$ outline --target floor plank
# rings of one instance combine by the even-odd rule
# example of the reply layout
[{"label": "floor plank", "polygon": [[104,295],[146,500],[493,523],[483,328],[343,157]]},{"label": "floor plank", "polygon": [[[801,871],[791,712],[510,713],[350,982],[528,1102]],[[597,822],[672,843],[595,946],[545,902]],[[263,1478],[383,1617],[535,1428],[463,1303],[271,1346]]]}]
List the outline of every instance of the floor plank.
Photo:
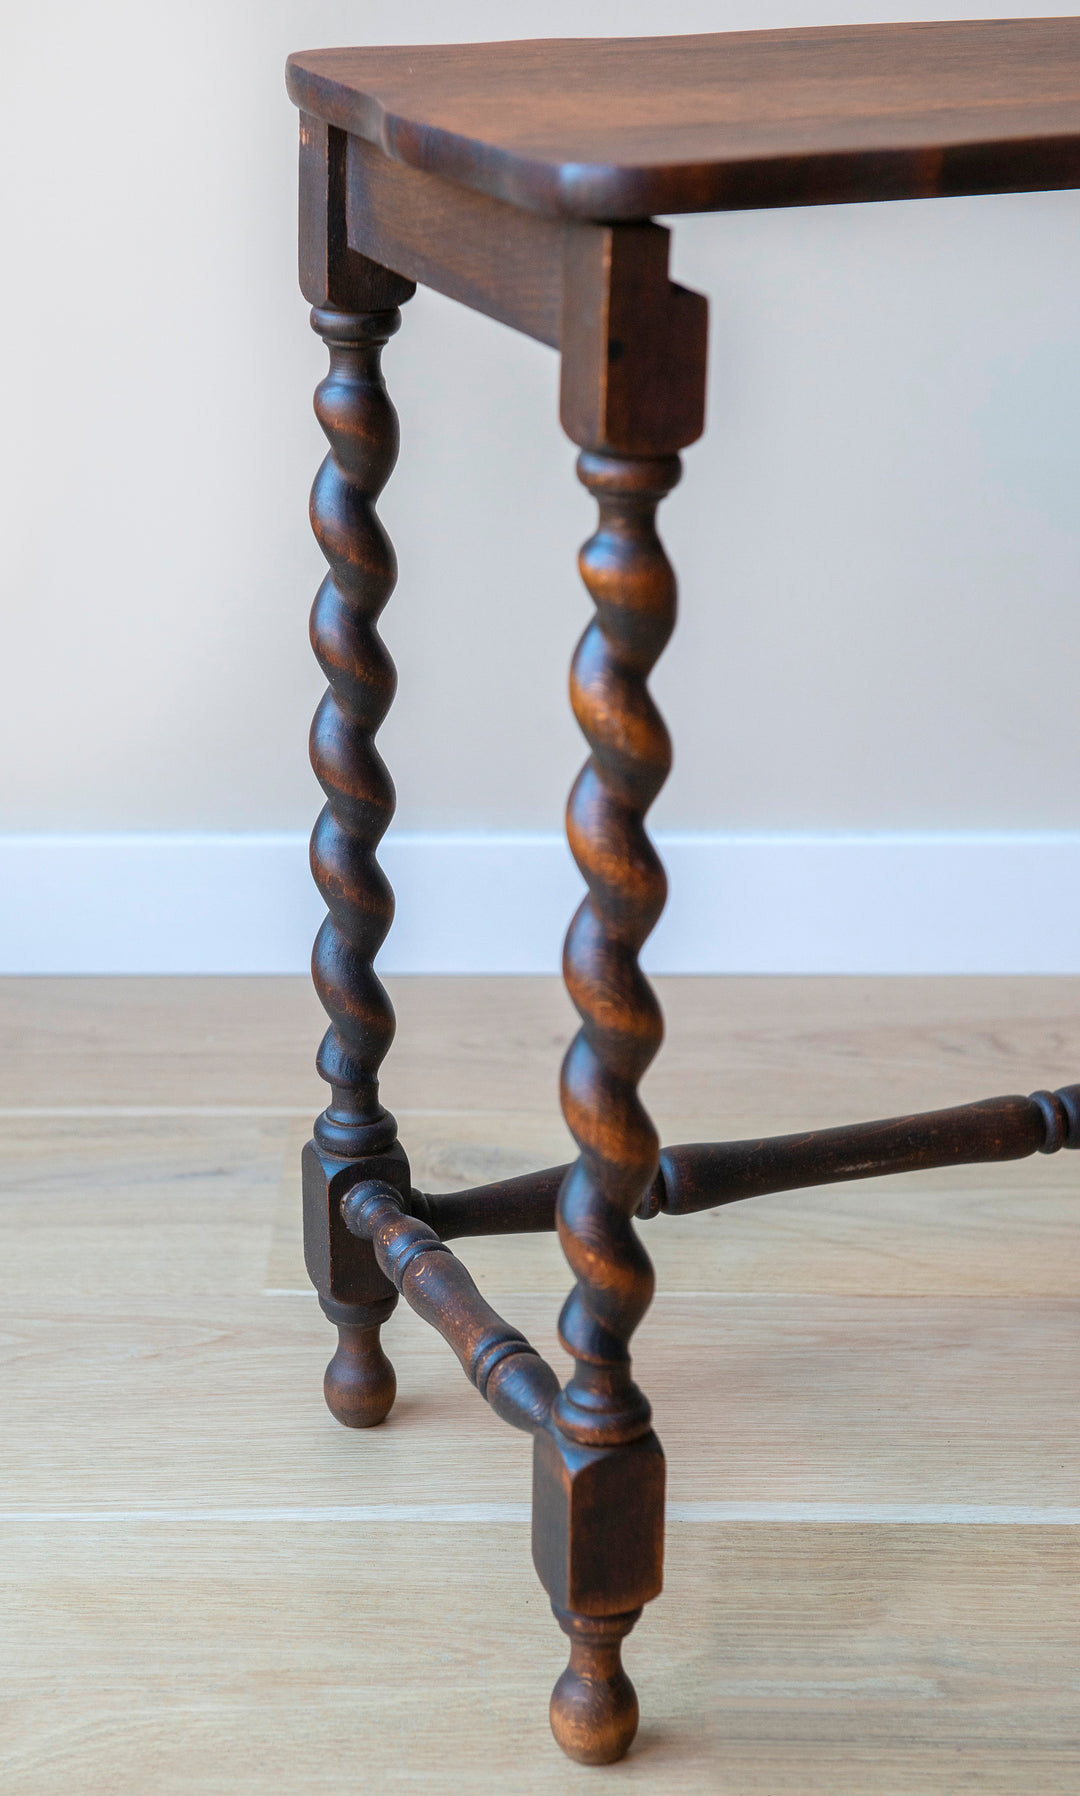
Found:
[{"label": "floor plank", "polygon": [[[320,1020],[303,981],[23,981],[0,986],[0,1414],[0,1787],[10,1796],[287,1793],[341,1788],[486,1792],[641,1789],[726,1796],[901,1796],[1074,1791],[1080,1779],[1080,1405],[1080,1162],[1069,1156],[799,1192],[648,1227],[660,1293],[637,1338],[637,1362],[668,1454],[671,1501],[665,1596],[647,1612],[626,1651],[646,1716],[631,1759],[610,1772],[567,1766],[549,1740],[545,1699],[564,1655],[528,1558],[529,1443],[489,1415],[440,1339],[402,1308],[386,1331],[402,1394],[386,1427],[357,1436],[331,1422],[318,1390],[332,1335],[306,1285],[296,1218],[296,1157],[319,1097],[309,1058]],[[670,1046],[651,1088],[669,1140],[797,1127],[1072,1080],[1080,1070],[1080,982],[1031,980],[666,980]],[[401,1032],[386,1081],[422,1187],[449,1190],[565,1157],[552,1083],[573,1022],[553,981],[396,981]],[[553,1331],[567,1275],[553,1237],[462,1242],[462,1254],[495,1303],[562,1366]]]},{"label": "floor plank", "polygon": [[482,1532],[436,1525],[310,1523],[87,1523],[8,1526],[9,1561],[23,1569],[1,1582],[3,1703],[9,1717],[2,1762],[6,1796],[77,1789],[89,1796],[144,1796],[146,1792],[238,1793],[465,1789],[493,1796],[635,1789],[716,1796],[947,1796],[963,1790],[1072,1796],[1076,1778],[1080,1572],[1073,1529],[675,1526],[669,1543],[667,1588],[626,1648],[647,1714],[634,1754],[618,1769],[591,1772],[564,1764],[547,1738],[546,1695],[563,1658],[518,1526],[488,1524]]},{"label": "floor plank", "polygon": [[[493,1419],[440,1339],[403,1306],[386,1332],[401,1391],[391,1424],[367,1436],[340,1430],[320,1407],[318,1386],[333,1337],[313,1299],[131,1297],[66,1302],[59,1327],[52,1310],[6,1310],[1,1366],[6,1389],[5,1508],[418,1502],[437,1490],[454,1501],[527,1500],[529,1442]],[[640,1331],[637,1364],[668,1452],[670,1497],[676,1499],[1080,1504],[1080,1441],[1075,1428],[1080,1371],[1080,1298],[879,1298],[671,1293],[659,1297]],[[493,1293],[493,1299],[542,1351],[565,1366],[554,1338],[555,1307],[546,1293]]]},{"label": "floor plank", "polygon": [[[743,978],[657,979],[669,1036],[646,1084],[656,1114],[716,1117],[716,1137],[733,1132],[726,1120],[754,1115],[772,1118],[771,1127],[817,1126],[1073,1081],[1080,1077],[1080,978]],[[289,1106],[314,1112],[323,1101],[311,1058],[326,1021],[305,979],[197,978],[4,979],[0,1081],[4,1108],[102,1104]],[[558,1065],[577,1021],[557,979],[400,977],[388,981],[398,1013],[398,1035],[384,1069],[387,1100],[394,1110],[513,1110],[555,1114]]]},{"label": "floor plank", "polygon": [[257,1117],[54,1117],[47,1120],[0,1115],[0,1296],[47,1293],[53,1301],[111,1293],[115,1300],[247,1291],[263,1281],[290,1132],[289,1119]]}]

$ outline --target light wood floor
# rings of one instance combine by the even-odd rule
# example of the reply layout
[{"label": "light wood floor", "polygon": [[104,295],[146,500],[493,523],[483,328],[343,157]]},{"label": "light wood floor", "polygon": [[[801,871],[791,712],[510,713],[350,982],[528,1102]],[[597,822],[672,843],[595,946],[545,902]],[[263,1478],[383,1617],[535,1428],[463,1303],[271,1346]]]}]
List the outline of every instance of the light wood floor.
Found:
[{"label": "light wood floor", "polygon": [[[920,1796],[920,1792],[1073,1793],[1080,1787],[1080,1155],[778,1196],[710,1215],[649,1224],[660,1294],[637,1338],[637,1365],[670,1460],[668,1590],[647,1612],[626,1650],[645,1719],[631,1758],[606,1772],[568,1766],[547,1734],[546,1699],[565,1655],[528,1558],[529,1443],[490,1416],[442,1342],[401,1306],[387,1333],[401,1397],[385,1428],[353,1435],[328,1418],[319,1389],[331,1337],[303,1275],[296,1200],[296,1154],[322,1097],[310,1064],[320,1016],[303,980],[3,981],[0,1431],[0,1787],[6,1796],[427,1791],[495,1794],[638,1791],[721,1796]],[[663,980],[670,1039],[647,1089],[667,1139],[708,1139],[881,1115],[1080,1079],[1080,980]],[[395,981],[400,1033],[384,1081],[422,1187],[443,1190],[567,1157],[554,1088],[572,1020],[557,984],[541,980]],[[562,1365],[553,1326],[567,1278],[552,1239],[462,1243],[463,1256],[498,1307]]]}]

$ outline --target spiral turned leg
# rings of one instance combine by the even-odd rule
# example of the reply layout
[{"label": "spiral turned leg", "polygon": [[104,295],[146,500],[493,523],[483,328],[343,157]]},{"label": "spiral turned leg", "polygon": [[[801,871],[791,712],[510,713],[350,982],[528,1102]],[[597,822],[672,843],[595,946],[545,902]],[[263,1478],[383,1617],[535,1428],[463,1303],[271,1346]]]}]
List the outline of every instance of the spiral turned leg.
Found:
[{"label": "spiral turned leg", "polygon": [[554,1403],[551,1430],[536,1443],[534,1557],[561,1625],[572,1640],[571,1660],[552,1699],[552,1729],[565,1752],[584,1762],[609,1762],[624,1754],[636,1731],[638,1703],[620,1662],[620,1642],[661,1583],[664,1459],[650,1424],[650,1406],[632,1379],[628,1341],[651,1300],[654,1273],[631,1220],[657,1173],[659,1142],[636,1088],[662,1039],[662,1013],[636,957],[664,907],[667,882],[642,820],[670,768],[670,740],[645,684],[674,624],[675,582],[655,529],[656,506],[680,476],[677,455],[637,458],[586,451],[579,459],[579,476],[599,501],[599,528],[581,552],[580,567],[597,611],[575,654],[571,686],[573,708],[592,752],[569,798],[567,836],[589,891],[566,937],[563,974],[583,1024],[562,1066],[562,1111],[581,1151],[559,1194],[559,1236],[577,1282],[560,1318],[560,1338],[576,1363],[570,1380]]},{"label": "spiral turned leg", "polygon": [[353,1428],[375,1425],[387,1416],[395,1396],[394,1372],[379,1343],[379,1329],[397,1302],[397,1293],[375,1264],[371,1244],[349,1235],[340,1217],[340,1197],[360,1178],[378,1178],[408,1193],[408,1167],[396,1137],[396,1122],[379,1100],[378,1071],[395,1033],[394,1009],[372,966],[393,917],[393,895],[375,853],[394,810],[394,786],[373,741],[394,696],[396,673],[376,625],[396,581],[395,552],[375,512],[375,502],[394,466],[398,445],[397,419],[379,370],[381,349],[401,321],[398,309],[358,313],[315,308],[311,323],[329,347],[330,370],[316,391],[315,410],[331,448],[315,480],[311,500],[311,525],[330,568],[312,606],[311,631],[313,650],[330,683],[311,726],[311,760],[327,800],[310,841],[312,873],[329,910],[313,949],[313,978],[330,1023],[317,1057],[317,1069],[331,1087],[331,1101],[317,1121],[304,1158],[305,1255],[324,1310],[339,1329],[339,1346],[325,1374],[325,1398],[336,1419]]}]

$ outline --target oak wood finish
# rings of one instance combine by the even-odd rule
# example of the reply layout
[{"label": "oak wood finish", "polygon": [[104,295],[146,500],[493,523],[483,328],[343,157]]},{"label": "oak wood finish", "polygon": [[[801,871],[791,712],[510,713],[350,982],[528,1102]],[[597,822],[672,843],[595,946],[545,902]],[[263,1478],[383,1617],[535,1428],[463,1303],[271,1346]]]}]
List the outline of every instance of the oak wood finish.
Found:
[{"label": "oak wood finish", "polygon": [[571,39],[463,45],[311,50],[289,58],[287,86],[297,105],[381,149],[389,158],[529,210],[556,216],[626,221],[661,214],[1076,186],[1080,176],[1080,19],[1060,18],[841,27],[622,40]]},{"label": "oak wood finish", "polygon": [[669,231],[649,223],[579,228],[569,235],[565,246],[560,419],[568,436],[588,451],[647,458],[670,455],[698,439],[704,426],[708,301],[668,280]]},{"label": "oak wood finish", "polygon": [[[396,578],[395,554],[375,512],[375,501],[392,471],[398,448],[397,420],[381,377],[380,351],[401,321],[396,306],[362,313],[315,307],[311,322],[330,350],[330,371],[316,391],[315,410],[331,447],[312,490],[310,521],[330,569],[316,596],[311,617],[311,645],[330,684],[311,725],[311,763],[328,799],[311,836],[311,867],[329,912],[312,949],[313,982],[331,1021],[317,1056],[317,1069],[333,1093],[304,1156],[304,1216],[308,1267],[328,1318],[339,1327],[339,1347],[327,1369],[324,1390],[330,1411],[348,1426],[367,1427],[384,1420],[395,1398],[393,1369],[379,1346],[379,1329],[396,1304],[396,1292],[376,1266],[370,1244],[349,1236],[340,1217],[340,1195],[363,1172],[409,1187],[408,1165],[396,1138],[396,1121],[379,1099],[378,1071],[395,1033],[393,1008],[372,964],[393,916],[393,895],[374,853],[393,812],[395,790],[373,740],[393,697],[396,675],[376,625]],[[346,272],[355,293],[367,283],[381,296],[394,289],[382,270],[369,269],[349,252]],[[339,292],[341,272],[327,283]]]},{"label": "oak wood finish", "polygon": [[[657,1172],[637,1213],[642,1220],[660,1214],[681,1215],[778,1192],[899,1173],[1009,1160],[1080,1147],[1080,1085],[1058,1091],[990,1099],[946,1110],[781,1137],[754,1140],[671,1146],[660,1151]],[[559,1188],[571,1169],[568,1164],[446,1195],[410,1193],[410,1209],[427,1221],[441,1239],[475,1234],[537,1232],[556,1228]]]},{"label": "oak wood finish", "polygon": [[356,1184],[342,1200],[342,1216],[351,1233],[372,1243],[379,1267],[419,1315],[432,1324],[454,1349],[470,1381],[501,1418],[532,1434],[545,1426],[559,1384],[556,1375],[523,1335],[502,1320],[480,1294],[465,1268],[428,1225],[405,1214],[405,1202],[396,1188],[372,1179]]},{"label": "oak wood finish", "polygon": [[628,1343],[653,1294],[653,1270],[631,1222],[655,1179],[660,1142],[636,1090],[663,1037],[660,1007],[638,964],[638,954],[661,913],[667,892],[664,871],[644,829],[644,817],[670,768],[670,742],[646,681],[675,624],[675,580],[655,528],[656,507],[680,476],[677,455],[638,459],[586,451],[579,459],[579,475],[598,502],[598,528],[581,551],[580,569],[597,611],[577,648],[571,672],[571,703],[591,752],[571,794],[567,812],[567,839],[589,891],[570,927],[564,950],[564,978],[583,1025],[564,1059],[561,1087],[563,1115],[581,1153],[560,1189],[557,1229],[576,1284],[560,1317],[560,1341],[575,1360],[574,1373],[553,1406],[551,1437],[537,1442],[534,1464],[534,1561],[573,1647],[570,1665],[557,1685],[550,1706],[553,1730],[564,1751],[585,1763],[608,1762],[623,1755],[637,1731],[637,1702],[619,1661],[619,1642],[662,1583],[663,1458],[651,1424],[651,1408],[632,1378]]},{"label": "oak wood finish", "polygon": [[[622,1757],[637,1731],[637,1699],[620,1661],[621,1642],[662,1583],[664,1461],[646,1399],[632,1378],[629,1342],[651,1299],[654,1279],[633,1218],[680,1213],[808,1185],[1053,1151],[1080,1142],[1080,1086],[797,1136],[660,1148],[636,1089],[662,1038],[661,1010],[637,957],[664,904],[666,882],[643,821],[670,765],[670,743],[646,683],[675,621],[675,580],[656,531],[656,507],[680,476],[679,455],[703,430],[707,303],[668,278],[669,234],[651,214],[1080,185],[1080,19],[710,35],[706,37],[309,52],[289,59],[288,89],[301,110],[301,281],[332,359],[316,405],[332,447],[313,496],[313,523],[332,569],[314,609],[313,640],[331,685],[312,732],[313,761],[329,800],[313,839],[313,868],[331,912],[314,951],[315,982],[332,1021],[318,1063],[334,1092],[305,1154],[306,1262],[342,1341],[329,1373],[328,1400],[340,1419],[364,1425],[387,1413],[394,1385],[377,1336],[397,1292],[444,1336],[496,1413],[534,1436],[533,1559],[571,1652],[550,1704],[555,1737],[571,1757],[595,1765]],[[396,428],[379,372],[379,354],[416,279],[556,348],[561,356],[560,416],[600,515],[579,563],[597,611],[573,658],[571,702],[592,751],[567,808],[569,843],[589,890],[567,936],[563,972],[582,1025],[563,1062],[562,1112],[580,1151],[577,1163],[444,1198],[417,1192],[376,1084],[394,1016],[372,968],[393,904],[374,857],[394,796],[373,742],[394,686],[375,623],[394,582],[393,555],[373,510],[396,453]],[[489,1305],[442,1237],[485,1229],[545,1229],[553,1216],[576,1283],[560,1318],[560,1340],[575,1362],[567,1386]]]},{"label": "oak wood finish", "polygon": [[429,1225],[441,1240],[497,1233],[517,1234],[555,1230],[559,1190],[570,1168],[566,1164],[449,1194],[426,1194],[414,1189],[410,1192],[409,1205],[411,1213]]},{"label": "oak wood finish", "polygon": [[371,260],[349,244],[347,224],[347,168],[348,138],[320,118],[302,114],[300,123],[299,188],[299,283],[303,294],[314,308],[330,307],[353,313],[391,311],[405,302],[415,292],[415,281]]},{"label": "oak wood finish", "polygon": [[380,373],[380,350],[401,323],[397,309],[356,314],[316,308],[311,321],[330,351],[330,371],[316,391],[315,411],[331,446],[310,497],[312,527],[330,569],[315,599],[311,617],[311,646],[330,684],[310,728],[312,766],[327,798],[310,841],[312,872],[329,911],[312,951],[316,989],[331,1021],[318,1055],[318,1071],[331,1086],[332,1100],[315,1127],[318,1145],[345,1158],[385,1151],[396,1139],[396,1124],[379,1100],[378,1071],[393,1038],[395,1014],[372,963],[393,918],[393,895],[374,852],[393,814],[395,789],[373,741],[392,700],[397,676],[376,624],[396,581],[396,556],[375,512],[375,501],[394,467],[398,445],[397,421]]},{"label": "oak wood finish", "polygon": [[567,238],[589,227],[540,217],[391,159],[361,138],[349,137],[347,152],[344,213],[348,243],[358,252],[553,347],[559,344],[563,312],[563,259]]},{"label": "oak wood finish", "polygon": [[1056,1092],[992,1099],[950,1110],[768,1140],[675,1146],[660,1154],[660,1174],[649,1197],[649,1213],[684,1214],[771,1193],[878,1176],[1024,1158],[1080,1146],[1080,1085]]}]

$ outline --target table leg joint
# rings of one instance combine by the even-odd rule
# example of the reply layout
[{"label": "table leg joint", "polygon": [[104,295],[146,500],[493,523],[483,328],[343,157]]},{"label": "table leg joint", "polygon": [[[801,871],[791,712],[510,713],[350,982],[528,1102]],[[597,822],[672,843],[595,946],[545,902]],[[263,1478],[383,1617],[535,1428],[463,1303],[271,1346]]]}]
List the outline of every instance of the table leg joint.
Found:
[{"label": "table leg joint", "polygon": [[555,1373],[522,1334],[505,1321],[484,1299],[464,1266],[427,1223],[409,1214],[406,1199],[393,1185],[376,1179],[359,1182],[344,1194],[339,1205],[343,1224],[351,1234],[370,1246],[381,1274],[404,1296],[411,1308],[438,1331],[453,1349],[469,1379],[497,1414],[514,1426],[534,1433],[545,1426],[559,1384]]}]

